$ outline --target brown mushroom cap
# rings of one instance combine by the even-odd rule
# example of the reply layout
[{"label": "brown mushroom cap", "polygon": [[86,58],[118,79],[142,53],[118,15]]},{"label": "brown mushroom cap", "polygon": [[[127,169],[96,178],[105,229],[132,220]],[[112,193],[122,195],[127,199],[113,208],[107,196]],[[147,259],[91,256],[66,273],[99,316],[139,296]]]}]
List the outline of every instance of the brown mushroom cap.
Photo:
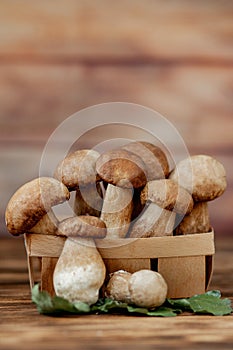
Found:
[{"label": "brown mushroom cap", "polygon": [[63,160],[59,163],[55,171],[54,176],[57,179],[62,182],[67,186],[70,191],[74,190],[78,188],[78,186],[86,186],[90,184],[94,184],[97,180],[96,173],[96,161],[99,157],[99,153],[93,150],[89,150],[85,149],[86,150],[79,150],[74,152],[70,154]]},{"label": "brown mushroom cap", "polygon": [[62,220],[58,227],[58,234],[61,235],[69,237],[73,237],[94,238],[103,238],[106,236],[107,232],[105,223],[100,219],[96,217],[87,215],[72,217]]},{"label": "brown mushroom cap", "polygon": [[144,163],[141,158],[131,152],[121,149],[117,149],[106,152],[99,157],[96,163],[97,172],[102,179],[108,183],[119,186],[119,187],[128,188],[134,187],[135,188],[143,187],[146,183],[146,168]]},{"label": "brown mushroom cap", "polygon": [[148,181],[165,178],[169,175],[169,166],[167,158],[165,154],[162,149],[148,142],[140,141],[132,142],[122,147],[122,148],[131,152],[139,156],[144,162],[146,166],[147,174],[147,179]]},{"label": "brown mushroom cap", "polygon": [[192,194],[194,201],[210,201],[218,197],[225,191],[226,187],[226,173],[224,168],[222,164],[215,159],[209,156],[203,155],[195,155],[185,159],[178,163],[176,167],[170,175],[169,178],[178,183]]},{"label": "brown mushroom cap", "polygon": [[164,209],[170,210],[174,210],[177,214],[186,214],[190,213],[193,207],[193,200],[191,195],[183,188],[173,181],[169,179],[164,179],[162,180],[156,180],[148,182],[144,188],[141,193],[141,201],[144,205],[148,201],[152,202]]},{"label": "brown mushroom cap", "polygon": [[28,231],[50,210],[52,206],[62,203],[70,198],[70,194],[66,186],[62,183],[53,178],[46,177],[42,177],[33,180],[25,184],[17,190],[11,198],[6,209],[5,217],[7,228],[10,233],[14,235],[18,235]]}]

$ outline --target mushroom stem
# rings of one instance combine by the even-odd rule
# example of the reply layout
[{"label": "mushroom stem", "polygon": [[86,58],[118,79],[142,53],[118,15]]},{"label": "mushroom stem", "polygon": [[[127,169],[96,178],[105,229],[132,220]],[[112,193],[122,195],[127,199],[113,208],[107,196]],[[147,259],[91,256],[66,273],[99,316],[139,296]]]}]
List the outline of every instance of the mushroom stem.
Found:
[{"label": "mushroom stem", "polygon": [[76,195],[74,205],[74,211],[77,216],[84,215],[89,215],[99,217],[101,213],[101,210],[103,202],[103,197],[101,185],[100,183],[92,184],[90,184],[86,186],[81,186],[76,189]]},{"label": "mushroom stem", "polygon": [[141,238],[161,236],[168,236],[173,234],[173,229],[174,227],[176,214],[174,212],[163,209],[157,205],[151,202],[147,207],[139,218],[134,222],[132,226],[129,234],[130,238]]},{"label": "mushroom stem", "polygon": [[210,223],[208,209],[208,203],[206,202],[199,202],[195,203],[192,211],[186,216],[183,219],[180,223],[176,228],[175,231],[175,235],[183,235],[187,234],[200,233],[209,232],[210,230]]},{"label": "mushroom stem", "polygon": [[61,254],[56,265],[53,276],[54,288],[57,295],[63,297],[72,302],[84,302],[90,305],[98,301],[99,291],[104,282],[106,272],[104,263],[96,247],[93,239],[91,238],[68,237],[66,240]]},{"label": "mushroom stem", "polygon": [[127,234],[129,228],[133,206],[132,198],[133,194],[131,189],[122,188],[114,185],[108,184],[104,199],[103,204],[101,215],[101,219],[105,222],[107,229],[107,238],[124,238]]}]

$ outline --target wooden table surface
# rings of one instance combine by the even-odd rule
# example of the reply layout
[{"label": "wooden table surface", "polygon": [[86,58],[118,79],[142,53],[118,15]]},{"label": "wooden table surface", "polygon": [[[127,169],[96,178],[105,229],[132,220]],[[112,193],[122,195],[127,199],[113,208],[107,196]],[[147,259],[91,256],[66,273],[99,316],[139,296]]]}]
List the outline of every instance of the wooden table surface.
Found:
[{"label": "wooden table surface", "polygon": [[[24,245],[21,238],[1,239],[0,252],[0,348],[5,350],[14,349],[80,349],[172,349],[233,349],[233,315],[220,317],[191,315],[187,313],[173,318],[157,318],[111,315],[97,315],[54,317],[39,315],[35,307],[31,302]],[[233,298],[233,238],[218,238],[216,240],[216,249],[214,273],[210,288],[221,290],[223,296]]]}]

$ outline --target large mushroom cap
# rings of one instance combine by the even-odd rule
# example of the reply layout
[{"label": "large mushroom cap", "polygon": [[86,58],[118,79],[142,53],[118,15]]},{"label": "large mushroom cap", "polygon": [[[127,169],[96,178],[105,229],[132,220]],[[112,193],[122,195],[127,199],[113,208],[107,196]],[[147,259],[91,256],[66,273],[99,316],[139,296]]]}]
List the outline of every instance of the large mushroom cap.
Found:
[{"label": "large mushroom cap", "polygon": [[68,188],[71,191],[76,189],[80,186],[84,186],[95,183],[97,179],[96,174],[96,161],[99,157],[99,153],[93,150],[83,149],[85,150],[79,150],[74,152],[70,154],[63,160],[59,163],[54,173],[54,177],[65,184]]},{"label": "large mushroom cap", "polygon": [[192,195],[195,201],[210,201],[218,197],[225,191],[226,187],[226,173],[224,168],[222,164],[215,159],[209,156],[205,155],[195,155],[185,159],[179,162],[176,167],[170,175],[169,178],[173,180],[189,191]]},{"label": "large mushroom cap", "polygon": [[147,179],[148,181],[165,178],[169,175],[169,166],[167,158],[165,154],[161,148],[155,145],[148,142],[142,141],[138,141],[136,142],[132,142],[123,146],[123,149],[127,150],[139,156],[144,162],[146,166],[147,174]]},{"label": "large mushroom cap", "polygon": [[14,235],[18,235],[28,231],[50,210],[52,206],[62,203],[70,198],[70,194],[67,188],[64,184],[53,178],[46,177],[42,177],[33,180],[25,184],[17,190],[11,198],[6,209],[5,217],[7,228],[10,233]]},{"label": "large mushroom cap", "polygon": [[144,188],[141,193],[141,201],[144,205],[148,201],[152,202],[164,209],[170,210],[182,215],[190,213],[193,207],[193,200],[191,195],[183,188],[173,181],[169,179],[164,179],[162,180],[156,180],[148,182]]},{"label": "large mushroom cap", "polygon": [[99,157],[96,163],[96,168],[98,173],[102,179],[108,183],[119,186],[119,187],[130,188],[132,187],[137,188],[143,187],[146,183],[147,180],[146,175],[146,167],[144,163],[141,158],[131,152],[121,149],[117,149],[106,152]]},{"label": "large mushroom cap", "polygon": [[58,233],[59,235],[63,235],[69,237],[73,237],[96,238],[103,238],[106,236],[107,232],[105,223],[100,219],[96,217],[92,216],[87,216],[83,215],[83,216],[70,217],[70,218],[65,219],[61,222],[60,223],[58,227]]}]

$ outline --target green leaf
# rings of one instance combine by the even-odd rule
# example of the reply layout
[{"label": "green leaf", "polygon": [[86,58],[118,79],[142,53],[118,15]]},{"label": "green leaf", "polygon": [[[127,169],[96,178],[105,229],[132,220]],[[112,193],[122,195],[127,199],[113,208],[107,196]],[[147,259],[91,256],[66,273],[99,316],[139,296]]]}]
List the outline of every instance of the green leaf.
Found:
[{"label": "green leaf", "polygon": [[44,314],[51,314],[72,313],[79,314],[86,313],[90,312],[90,308],[88,304],[82,303],[81,302],[75,303],[71,303],[67,300],[63,298],[56,296],[52,298],[47,292],[43,291],[42,292],[39,290],[39,286],[38,284],[33,287],[32,292],[32,300],[37,306],[39,313]]},{"label": "green leaf", "polygon": [[107,298],[105,299],[101,299],[95,304],[91,307],[91,311],[96,312],[102,312],[107,313],[112,310],[123,309],[127,309],[128,304],[124,303]]},{"label": "green leaf", "polygon": [[32,289],[32,300],[37,306],[39,313],[49,313],[54,311],[53,304],[50,296],[47,292],[43,291],[42,292],[39,290],[39,286],[37,283]]},{"label": "green leaf", "polygon": [[177,314],[175,310],[171,308],[161,306],[153,310],[149,310],[145,308],[141,308],[132,306],[128,306],[127,309],[128,311],[132,313],[143,314],[149,316],[155,316],[168,317],[172,317],[177,316]]},{"label": "green leaf", "polygon": [[35,285],[32,290],[32,300],[36,305],[39,312],[43,314],[53,315],[68,314],[66,313],[75,314],[100,313],[121,313],[151,316],[172,317],[185,311],[201,314],[210,314],[220,316],[229,314],[232,312],[231,301],[228,299],[221,299],[221,293],[218,291],[209,291],[204,294],[198,295],[185,299],[186,298],[178,299],[167,299],[164,304],[157,308],[150,309],[139,307],[107,298],[102,298],[97,301],[97,303],[91,306],[85,303],[79,302],[72,303],[65,299],[57,296],[51,297],[47,292],[39,290],[39,285]]},{"label": "green leaf", "polygon": [[189,299],[181,298],[183,299],[167,299],[167,303],[174,308],[175,308],[185,311],[190,311],[190,306]]},{"label": "green leaf", "polygon": [[189,298],[190,307],[193,312],[197,313],[208,314],[206,313],[211,314],[217,316],[221,316],[230,314],[232,312],[231,301],[228,299],[221,299],[219,298],[221,297],[205,293],[207,294],[198,295],[192,296],[194,297]]}]

